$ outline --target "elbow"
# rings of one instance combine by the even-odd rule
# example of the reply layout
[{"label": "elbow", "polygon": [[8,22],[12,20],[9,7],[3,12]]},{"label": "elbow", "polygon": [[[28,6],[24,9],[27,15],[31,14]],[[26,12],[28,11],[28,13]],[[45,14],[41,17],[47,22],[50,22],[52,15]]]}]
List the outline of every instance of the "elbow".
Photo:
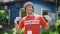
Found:
[{"label": "elbow", "polygon": [[20,29],[16,28],[16,31],[19,32],[19,30]]},{"label": "elbow", "polygon": [[49,30],[49,28],[44,28],[45,30]]},{"label": "elbow", "polygon": [[15,29],[17,30],[15,31],[20,32],[20,29],[18,28]]},{"label": "elbow", "polygon": [[44,28],[45,30],[49,30],[50,28],[50,21]]},{"label": "elbow", "polygon": [[45,30],[49,30],[50,27],[44,27]]}]

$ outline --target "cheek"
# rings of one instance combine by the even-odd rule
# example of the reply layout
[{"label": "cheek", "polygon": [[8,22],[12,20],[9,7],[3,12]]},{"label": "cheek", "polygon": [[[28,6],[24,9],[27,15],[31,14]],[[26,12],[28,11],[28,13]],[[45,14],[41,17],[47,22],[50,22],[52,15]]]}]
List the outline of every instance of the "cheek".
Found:
[{"label": "cheek", "polygon": [[24,10],[27,12],[28,12],[28,9]]},{"label": "cheek", "polygon": [[34,9],[31,10],[34,11]]}]

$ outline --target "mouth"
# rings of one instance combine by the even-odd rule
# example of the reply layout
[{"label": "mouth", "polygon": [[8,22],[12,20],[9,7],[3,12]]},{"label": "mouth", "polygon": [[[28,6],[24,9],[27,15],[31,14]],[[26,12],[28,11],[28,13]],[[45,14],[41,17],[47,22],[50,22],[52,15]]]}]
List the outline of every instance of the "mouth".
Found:
[{"label": "mouth", "polygon": [[28,11],[30,13],[33,11]]}]

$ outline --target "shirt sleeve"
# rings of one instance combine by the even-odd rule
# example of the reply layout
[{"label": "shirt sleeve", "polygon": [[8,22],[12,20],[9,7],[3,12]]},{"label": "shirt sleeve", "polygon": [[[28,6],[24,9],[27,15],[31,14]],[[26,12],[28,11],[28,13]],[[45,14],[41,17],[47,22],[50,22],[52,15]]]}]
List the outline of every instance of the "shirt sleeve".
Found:
[{"label": "shirt sleeve", "polygon": [[24,20],[22,18],[19,24],[19,28],[21,28],[21,30],[24,26]]},{"label": "shirt sleeve", "polygon": [[47,24],[43,17],[41,15],[40,20],[40,24],[42,25],[43,29],[46,25]]}]

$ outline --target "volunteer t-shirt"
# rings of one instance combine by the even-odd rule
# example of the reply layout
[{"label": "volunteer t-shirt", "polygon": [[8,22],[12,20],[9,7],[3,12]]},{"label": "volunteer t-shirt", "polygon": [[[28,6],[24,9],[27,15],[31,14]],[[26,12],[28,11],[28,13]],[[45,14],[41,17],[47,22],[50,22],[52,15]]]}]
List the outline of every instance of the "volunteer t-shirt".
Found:
[{"label": "volunteer t-shirt", "polygon": [[32,34],[40,34],[40,25],[42,25],[43,29],[46,25],[46,22],[42,16],[38,15],[33,15],[35,16],[26,16],[21,19],[19,27],[21,28],[25,27],[24,34],[28,34],[28,31],[31,30],[32,32]]}]

